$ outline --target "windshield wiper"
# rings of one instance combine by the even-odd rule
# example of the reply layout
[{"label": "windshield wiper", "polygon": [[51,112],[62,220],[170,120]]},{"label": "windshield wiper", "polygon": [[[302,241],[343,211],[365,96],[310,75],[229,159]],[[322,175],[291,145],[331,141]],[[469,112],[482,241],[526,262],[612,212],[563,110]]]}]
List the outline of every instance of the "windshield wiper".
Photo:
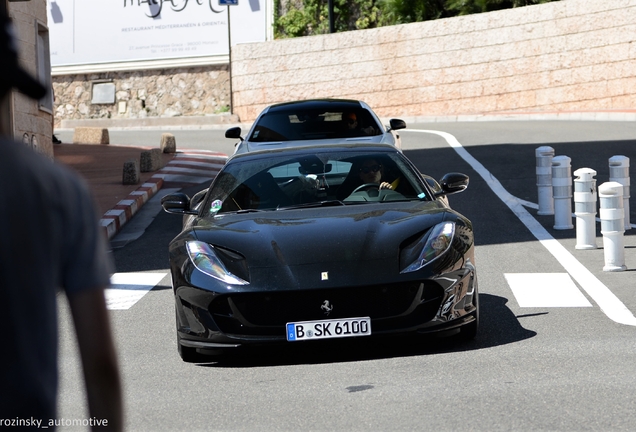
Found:
[{"label": "windshield wiper", "polygon": [[303,208],[329,207],[332,206],[342,206],[346,204],[339,200],[324,200],[326,201],[321,201],[301,204],[290,206],[281,207],[276,210],[298,209]]},{"label": "windshield wiper", "polygon": [[234,212],[237,214],[241,214],[255,212],[261,212],[265,210],[257,209],[241,209]]}]

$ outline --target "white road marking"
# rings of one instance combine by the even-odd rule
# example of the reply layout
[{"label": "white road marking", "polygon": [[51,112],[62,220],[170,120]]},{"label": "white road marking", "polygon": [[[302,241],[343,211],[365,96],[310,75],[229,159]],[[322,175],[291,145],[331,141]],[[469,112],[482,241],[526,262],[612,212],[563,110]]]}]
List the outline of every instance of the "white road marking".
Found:
[{"label": "white road marking", "polygon": [[510,194],[490,172],[464,148],[453,135],[443,131],[427,130],[409,130],[409,132],[418,132],[435,134],[444,138],[447,142],[484,180],[493,191],[510,209],[521,221],[547,250],[554,256],[570,275],[599,306],[604,313],[612,320],[618,323],[632,326],[636,326],[636,318],[619,299],[563,246],[555,239],[549,233],[523,206],[519,199]]},{"label": "white road marking", "polygon": [[214,153],[206,154],[205,152],[188,151],[180,153],[153,177],[160,177],[166,182],[198,184],[211,181],[216,176],[227,160],[227,156],[222,154]]},{"label": "white road marking", "polygon": [[587,299],[581,292],[572,280],[569,274],[565,273],[506,273],[504,275],[520,307],[593,307]]},{"label": "white road marking", "polygon": [[146,273],[141,272],[137,273],[116,273],[111,276],[111,286],[105,290],[107,308],[111,310],[125,310],[130,308],[152,289],[166,276],[167,272],[159,273]]}]

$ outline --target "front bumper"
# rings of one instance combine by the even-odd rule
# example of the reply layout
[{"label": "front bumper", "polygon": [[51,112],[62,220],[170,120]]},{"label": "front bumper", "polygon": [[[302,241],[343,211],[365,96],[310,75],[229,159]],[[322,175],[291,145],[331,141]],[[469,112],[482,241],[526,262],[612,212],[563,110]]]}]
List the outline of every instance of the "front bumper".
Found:
[{"label": "front bumper", "polygon": [[[186,285],[176,286],[175,291],[178,336],[182,346],[200,349],[233,348],[244,345],[286,342],[286,323],[291,322],[370,316],[371,320],[372,336],[414,333],[433,333],[456,329],[475,320],[477,313],[477,286],[475,268],[470,265],[435,278],[388,284],[306,290],[217,293]],[[333,308],[328,314],[320,307],[327,299]]]}]

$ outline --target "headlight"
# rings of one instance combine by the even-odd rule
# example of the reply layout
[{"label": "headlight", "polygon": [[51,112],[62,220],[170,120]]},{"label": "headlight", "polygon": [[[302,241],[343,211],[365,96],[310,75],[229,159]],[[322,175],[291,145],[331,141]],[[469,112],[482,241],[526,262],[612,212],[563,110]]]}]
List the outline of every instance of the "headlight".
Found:
[{"label": "headlight", "polygon": [[203,242],[197,241],[188,241],[186,244],[186,248],[190,259],[194,266],[202,272],[212,277],[227,283],[237,285],[247,285],[248,282],[230,273],[225,267],[223,263],[216,255],[213,247]]},{"label": "headlight", "polygon": [[402,271],[401,273],[413,272],[418,270],[430,263],[446,252],[450,248],[453,238],[455,230],[455,224],[452,222],[443,222],[432,228],[429,235],[427,236],[421,251],[417,259]]}]

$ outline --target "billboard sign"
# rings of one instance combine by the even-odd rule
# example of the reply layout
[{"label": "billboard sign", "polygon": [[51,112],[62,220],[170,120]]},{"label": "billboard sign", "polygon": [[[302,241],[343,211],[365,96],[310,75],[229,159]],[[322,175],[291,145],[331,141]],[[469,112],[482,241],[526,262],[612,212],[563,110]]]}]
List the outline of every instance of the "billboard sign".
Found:
[{"label": "billboard sign", "polygon": [[[220,6],[217,0],[110,0],[106,1],[88,0],[49,0],[47,6],[52,66],[62,66],[212,56],[228,55],[228,6]],[[265,8],[260,5],[266,0],[248,0],[232,9],[232,44],[248,41],[262,41],[266,40],[266,23]],[[235,33],[238,38],[235,43]]]}]

